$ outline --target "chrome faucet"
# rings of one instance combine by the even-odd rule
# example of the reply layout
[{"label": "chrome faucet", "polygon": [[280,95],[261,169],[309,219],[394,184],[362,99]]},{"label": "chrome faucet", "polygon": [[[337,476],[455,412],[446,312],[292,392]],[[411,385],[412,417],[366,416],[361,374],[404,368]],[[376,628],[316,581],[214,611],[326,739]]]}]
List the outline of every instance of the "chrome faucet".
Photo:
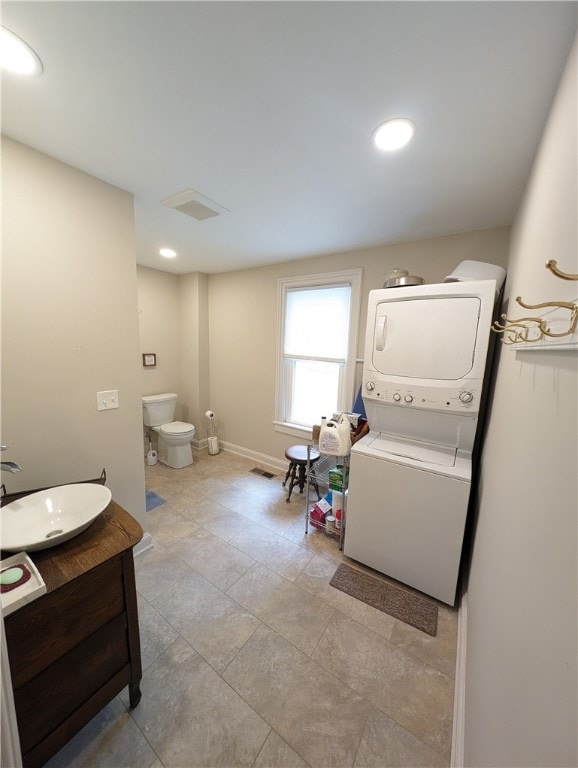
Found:
[{"label": "chrome faucet", "polygon": [[[0,464],[0,471],[7,471],[14,474],[18,472],[22,471],[22,469],[17,463],[10,461],[2,461]],[[7,450],[8,446],[4,445],[0,445],[0,450],[3,451]]]}]

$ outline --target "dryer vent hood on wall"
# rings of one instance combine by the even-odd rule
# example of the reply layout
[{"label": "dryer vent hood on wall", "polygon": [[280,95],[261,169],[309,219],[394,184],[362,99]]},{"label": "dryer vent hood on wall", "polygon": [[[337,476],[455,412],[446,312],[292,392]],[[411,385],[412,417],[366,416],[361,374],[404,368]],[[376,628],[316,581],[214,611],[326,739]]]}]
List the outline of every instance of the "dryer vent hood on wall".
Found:
[{"label": "dryer vent hood on wall", "polygon": [[498,296],[505,279],[506,272],[502,267],[483,262],[466,260],[460,263],[444,280],[445,283],[484,280],[493,279],[496,283],[496,297]]}]

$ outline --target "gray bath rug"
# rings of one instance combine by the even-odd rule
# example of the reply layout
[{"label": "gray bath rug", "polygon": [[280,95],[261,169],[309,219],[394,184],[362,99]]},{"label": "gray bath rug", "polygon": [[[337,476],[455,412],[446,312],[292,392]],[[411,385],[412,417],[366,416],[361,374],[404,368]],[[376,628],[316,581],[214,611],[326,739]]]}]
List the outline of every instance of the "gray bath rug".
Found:
[{"label": "gray bath rug", "polygon": [[338,567],[331,580],[330,585],[361,601],[394,617],[432,636],[436,636],[437,630],[438,607],[433,603],[427,600],[386,582],[382,581],[342,563]]}]

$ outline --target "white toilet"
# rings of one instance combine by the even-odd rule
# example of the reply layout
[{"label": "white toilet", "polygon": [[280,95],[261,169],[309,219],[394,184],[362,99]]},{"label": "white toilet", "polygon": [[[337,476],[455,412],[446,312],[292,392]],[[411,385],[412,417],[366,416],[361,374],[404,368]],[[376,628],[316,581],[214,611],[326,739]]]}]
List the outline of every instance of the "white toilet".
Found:
[{"label": "white toilet", "polygon": [[143,409],[143,422],[145,426],[150,427],[158,434],[158,460],[167,466],[178,469],[188,466],[193,463],[191,443],[195,433],[195,427],[191,424],[174,420],[177,397],[173,392],[142,397]]}]

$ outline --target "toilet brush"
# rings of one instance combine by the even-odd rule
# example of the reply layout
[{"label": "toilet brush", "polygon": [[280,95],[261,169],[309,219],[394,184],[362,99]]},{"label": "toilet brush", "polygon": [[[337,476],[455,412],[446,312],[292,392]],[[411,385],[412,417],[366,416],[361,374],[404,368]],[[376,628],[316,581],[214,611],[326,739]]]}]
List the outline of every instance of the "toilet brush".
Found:
[{"label": "toilet brush", "polygon": [[156,451],[152,449],[152,444],[150,440],[149,441],[149,450],[146,457],[147,461],[147,465],[151,466],[156,465],[157,461],[157,453]]}]

